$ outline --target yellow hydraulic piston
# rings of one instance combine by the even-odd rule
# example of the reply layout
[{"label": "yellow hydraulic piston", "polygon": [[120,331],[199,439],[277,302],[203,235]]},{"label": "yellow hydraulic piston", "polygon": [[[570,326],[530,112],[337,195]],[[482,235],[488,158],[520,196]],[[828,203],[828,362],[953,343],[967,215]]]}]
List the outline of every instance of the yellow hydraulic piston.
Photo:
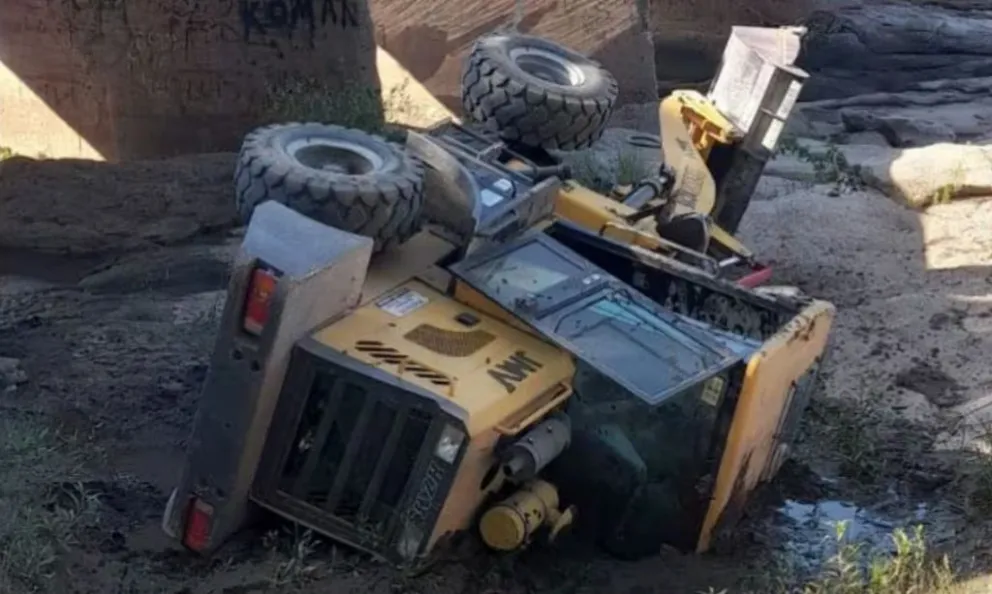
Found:
[{"label": "yellow hydraulic piston", "polygon": [[559,510],[559,498],[557,490],[551,483],[541,480],[535,480],[530,482],[504,500],[487,510],[480,521],[480,533],[485,544],[490,548],[501,551],[511,551],[526,546],[540,527],[547,526],[550,530],[548,538],[551,542],[560,531],[572,523],[574,516],[574,509],[570,507],[563,511]]}]

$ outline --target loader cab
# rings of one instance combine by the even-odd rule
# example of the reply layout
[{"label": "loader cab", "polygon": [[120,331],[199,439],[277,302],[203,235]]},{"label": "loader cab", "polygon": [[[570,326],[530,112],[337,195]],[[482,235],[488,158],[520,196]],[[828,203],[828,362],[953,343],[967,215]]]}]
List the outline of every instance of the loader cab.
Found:
[{"label": "loader cab", "polygon": [[490,305],[479,301],[479,295],[526,324],[541,336],[559,346],[646,402],[655,405],[688,386],[718,375],[747,356],[757,346],[729,333],[716,332],[699,322],[669,311],[543,232],[533,232],[494,250],[481,253],[454,264],[451,269],[458,279],[455,294],[467,302],[486,309]]},{"label": "loader cab", "polygon": [[810,397],[833,311],[827,303],[766,297],[713,278],[680,263],[633,246],[603,238],[569,222],[558,221],[540,231],[522,236],[497,249],[472,255],[450,267],[456,278],[455,296],[481,310],[497,306],[493,314],[522,324],[575,357],[579,368],[565,410],[571,422],[571,444],[546,470],[545,478],[559,488],[563,502],[581,510],[576,526],[619,558],[637,559],[657,553],[665,544],[687,551],[705,551],[722,528],[734,523],[748,494],[759,482],[774,476],[798,428],[798,421]]}]

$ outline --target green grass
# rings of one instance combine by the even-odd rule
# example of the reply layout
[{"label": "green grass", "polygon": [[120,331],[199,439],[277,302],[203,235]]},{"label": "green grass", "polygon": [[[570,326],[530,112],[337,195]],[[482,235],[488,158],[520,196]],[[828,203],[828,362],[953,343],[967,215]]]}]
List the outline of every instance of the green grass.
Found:
[{"label": "green grass", "polygon": [[651,175],[652,171],[651,167],[634,152],[621,152],[618,156],[616,182],[619,185],[629,185],[637,183]]},{"label": "green grass", "polygon": [[270,90],[266,112],[273,122],[303,122],[312,121],[343,126],[385,136],[393,140],[401,140],[401,131],[389,124],[390,115],[409,114],[414,108],[405,84],[391,90],[384,96],[376,89],[355,86],[341,89],[317,79],[297,79]]},{"label": "green grass", "polygon": [[586,151],[572,157],[569,161],[572,171],[572,177],[585,187],[607,195],[615,186],[634,184],[650,176],[654,173],[650,164],[641,159],[636,151],[619,152],[614,163],[606,163],[602,158],[598,158],[592,152]]},{"label": "green grass", "polygon": [[68,439],[50,430],[34,419],[0,418],[0,509],[4,510],[0,517],[0,593],[13,594],[46,591],[46,585],[58,570],[66,550],[75,544],[80,529],[96,522],[100,500],[80,483],[78,474],[83,461],[83,450],[74,439]]},{"label": "green grass", "polygon": [[933,558],[928,552],[922,528],[918,526],[911,532],[900,529],[893,532],[892,539],[895,551],[892,555],[869,557],[860,545],[844,542],[846,524],[840,523],[837,534],[838,550],[827,562],[818,577],[802,587],[802,594],[936,594],[950,592],[954,582],[954,573],[947,557]]},{"label": "green grass", "polygon": [[815,576],[799,581],[777,575],[768,575],[755,580],[756,585],[736,591],[711,589],[704,594],[964,594],[955,587],[955,572],[946,556],[935,557],[928,549],[922,526],[918,526],[911,530],[897,529],[892,533],[893,552],[884,554],[871,551],[859,544],[850,542],[845,538],[847,525],[844,521],[837,525],[835,551],[823,564]]}]

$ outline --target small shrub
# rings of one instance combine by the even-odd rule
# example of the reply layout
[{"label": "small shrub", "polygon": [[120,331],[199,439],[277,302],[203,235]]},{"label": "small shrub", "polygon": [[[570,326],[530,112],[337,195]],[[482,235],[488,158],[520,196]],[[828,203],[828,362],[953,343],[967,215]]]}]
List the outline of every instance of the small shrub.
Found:
[{"label": "small shrub", "polygon": [[814,176],[817,183],[833,184],[837,192],[847,192],[860,190],[865,188],[862,166],[849,163],[844,153],[834,144],[829,144],[823,152],[815,152],[802,145],[793,138],[786,138],[779,142],[778,153],[792,155],[801,161],[811,164],[814,170]]},{"label": "small shrub", "polygon": [[849,542],[846,537],[847,522],[839,522],[836,533],[836,551],[811,580],[800,580],[773,575],[757,580],[758,586],[739,590],[718,590],[711,588],[698,594],[829,594],[951,594],[957,592],[954,588],[955,575],[947,556],[936,558],[929,552],[924,538],[922,526],[917,526],[911,532],[897,528],[892,534],[893,552],[882,554],[865,549],[862,545]]},{"label": "small shrub", "polygon": [[592,152],[586,151],[573,156],[569,161],[573,178],[585,187],[603,194],[608,194],[616,185],[627,185],[634,184],[653,174],[651,167],[635,152],[620,152],[617,156],[615,162],[608,162],[604,159],[597,159]]},{"label": "small shrub", "polygon": [[955,577],[946,556],[934,561],[928,553],[921,526],[917,526],[911,534],[899,528],[893,532],[892,538],[895,549],[894,554],[868,559],[860,545],[848,543],[844,539],[846,523],[839,523],[837,530],[838,552],[829,559],[820,577],[802,588],[801,594],[936,594],[947,592],[953,583]]}]

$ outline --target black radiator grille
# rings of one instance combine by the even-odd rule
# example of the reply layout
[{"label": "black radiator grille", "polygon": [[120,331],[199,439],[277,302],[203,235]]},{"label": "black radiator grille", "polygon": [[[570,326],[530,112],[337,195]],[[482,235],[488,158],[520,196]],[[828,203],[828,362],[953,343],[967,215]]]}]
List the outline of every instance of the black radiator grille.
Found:
[{"label": "black radiator grille", "polygon": [[364,377],[361,381],[350,381],[350,374],[341,375],[326,370],[317,373],[308,395],[294,441],[281,471],[280,490],[311,505],[352,526],[366,537],[377,539],[384,537],[391,525],[431,426],[432,418],[428,413],[383,397],[389,391]]}]

